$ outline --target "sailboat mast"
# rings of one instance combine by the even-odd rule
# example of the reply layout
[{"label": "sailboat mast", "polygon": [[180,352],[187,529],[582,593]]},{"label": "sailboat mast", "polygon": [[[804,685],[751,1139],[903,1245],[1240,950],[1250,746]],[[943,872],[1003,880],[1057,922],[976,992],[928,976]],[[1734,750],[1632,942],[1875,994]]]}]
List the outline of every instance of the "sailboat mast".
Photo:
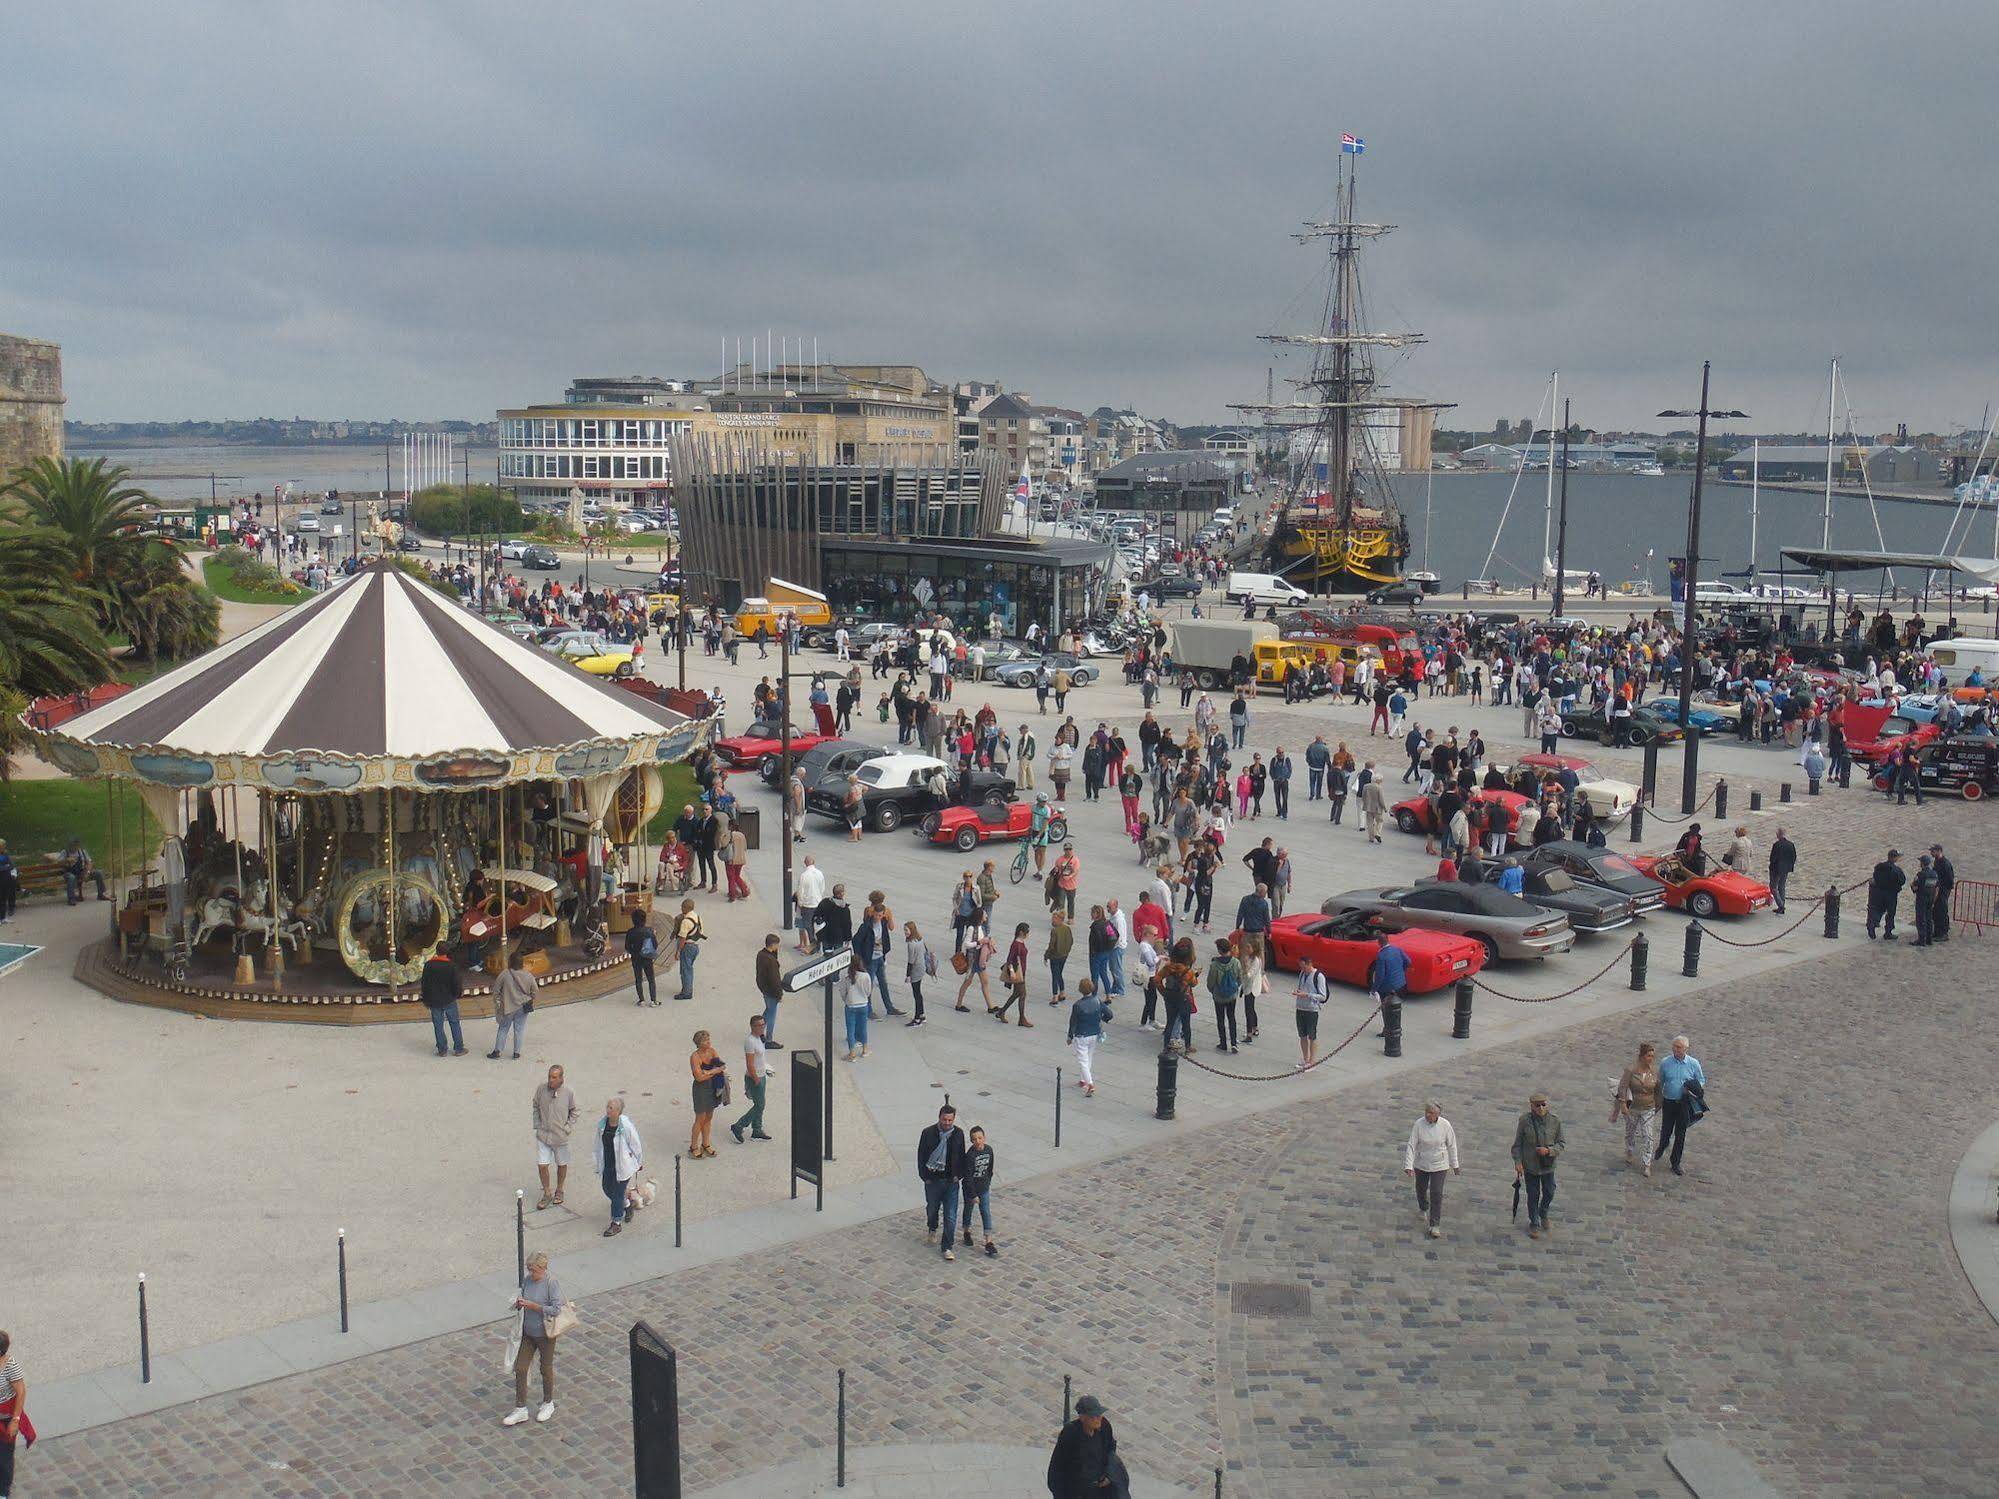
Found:
[{"label": "sailboat mast", "polygon": [[[1344,403],[1352,400],[1352,347],[1343,338],[1351,329],[1354,198],[1354,182],[1357,175],[1357,164],[1350,170],[1342,154],[1340,169],[1344,191],[1336,193],[1340,222],[1335,239],[1337,257],[1334,324],[1329,332],[1343,339],[1335,348],[1336,383],[1334,387],[1335,400]],[[1334,410],[1331,479],[1333,483],[1338,524],[1343,527],[1351,524],[1351,501],[1349,491],[1351,409],[1343,404]]]},{"label": "sailboat mast", "polygon": [[1835,411],[1839,358],[1835,356],[1831,359],[1829,375],[1827,431],[1825,452],[1826,464],[1822,518],[1822,548],[1829,548],[1830,526],[1833,497],[1833,465],[1836,415]]},{"label": "sailboat mast", "polygon": [[1425,515],[1423,563],[1424,570],[1431,571],[1430,539],[1431,535],[1432,501],[1434,482],[1434,459],[1426,468]]},{"label": "sailboat mast", "polygon": [[1759,504],[1760,470],[1760,439],[1752,439],[1752,500],[1750,514],[1749,549],[1748,568],[1752,587],[1757,579],[1757,539]]},{"label": "sailboat mast", "polygon": [[[1550,565],[1553,527],[1555,470],[1553,423],[1555,410],[1559,407],[1559,371],[1551,373],[1552,393],[1550,405],[1550,428],[1546,445],[1548,472],[1544,510],[1544,535],[1543,558],[1544,573]],[[1529,443],[1531,448],[1532,433],[1530,428]]]}]

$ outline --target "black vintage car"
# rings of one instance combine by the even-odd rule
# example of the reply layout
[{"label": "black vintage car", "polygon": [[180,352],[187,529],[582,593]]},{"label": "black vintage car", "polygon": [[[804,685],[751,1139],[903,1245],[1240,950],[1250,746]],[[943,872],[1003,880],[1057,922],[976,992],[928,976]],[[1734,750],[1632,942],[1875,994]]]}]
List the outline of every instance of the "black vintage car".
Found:
[{"label": "black vintage car", "polygon": [[[859,766],[888,752],[885,748],[853,739],[841,738],[821,741],[802,752],[794,748],[792,759],[808,790],[833,773],[843,776]],[[765,755],[758,763],[758,774],[766,785],[777,787],[785,778],[777,755]]]},{"label": "black vintage car", "polygon": [[1579,705],[1562,715],[1561,731],[1564,736],[1592,738],[1603,744],[1640,747],[1654,743],[1675,743],[1684,738],[1684,730],[1642,705],[1636,706],[1630,714],[1618,716],[1616,732],[1612,733],[1601,709]]},{"label": "black vintage car", "polygon": [[[1599,885],[1579,882],[1551,863],[1536,861],[1524,863],[1522,898],[1534,905],[1566,915],[1572,927],[1581,932],[1600,933],[1628,925],[1638,913],[1632,899]],[[1483,879],[1489,884],[1498,885],[1506,872],[1502,863],[1495,862],[1485,866]]]},{"label": "black vintage car", "polygon": [[1602,887],[1633,902],[1636,914],[1642,915],[1662,907],[1663,892],[1658,882],[1645,875],[1621,854],[1571,839],[1551,841],[1534,849],[1522,858],[1527,867],[1558,870],[1576,882]]},{"label": "black vintage car", "polygon": [[1999,740],[1989,735],[1959,734],[1937,739],[1918,747],[1915,752],[1920,783],[1925,793],[1954,793],[1971,802],[1999,792]]},{"label": "black vintage car", "polygon": [[[897,752],[870,759],[851,772],[861,787],[865,826],[880,832],[892,831],[907,820],[919,819],[942,805],[1010,802],[1016,786],[1010,777],[977,768],[961,778],[956,767],[927,755]],[[849,776],[835,773],[807,786],[807,811],[844,822]],[[942,769],[947,790],[941,801],[930,789],[932,774]]]}]

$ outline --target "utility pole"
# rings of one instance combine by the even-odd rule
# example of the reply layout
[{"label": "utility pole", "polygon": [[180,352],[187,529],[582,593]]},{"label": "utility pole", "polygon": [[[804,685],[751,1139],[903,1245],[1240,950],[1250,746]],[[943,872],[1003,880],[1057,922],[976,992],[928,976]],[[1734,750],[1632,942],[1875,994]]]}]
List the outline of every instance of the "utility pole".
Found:
[{"label": "utility pole", "polygon": [[1738,410],[1709,410],[1710,362],[1704,360],[1699,411],[1661,411],[1660,417],[1697,417],[1696,467],[1690,500],[1684,581],[1679,718],[1683,735],[1683,765],[1682,814],[1690,816],[1697,806],[1698,735],[1689,727],[1697,640],[1695,617],[1706,440],[1708,419],[1744,419],[1747,414]]},{"label": "utility pole", "polygon": [[[1553,591],[1553,613],[1558,618],[1564,615],[1565,596],[1567,497],[1567,481],[1570,447],[1570,402],[1564,398],[1563,409],[1559,511]],[[1684,711],[1681,720],[1685,722]]]}]

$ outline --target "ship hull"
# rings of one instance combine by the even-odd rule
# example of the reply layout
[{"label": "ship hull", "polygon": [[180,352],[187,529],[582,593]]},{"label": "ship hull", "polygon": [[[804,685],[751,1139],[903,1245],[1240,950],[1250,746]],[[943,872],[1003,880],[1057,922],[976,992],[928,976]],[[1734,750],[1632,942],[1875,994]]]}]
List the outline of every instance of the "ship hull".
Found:
[{"label": "ship hull", "polygon": [[1279,567],[1286,578],[1311,592],[1331,594],[1362,594],[1402,579],[1408,552],[1396,528],[1379,525],[1347,527],[1316,526],[1303,530],[1278,547]]}]

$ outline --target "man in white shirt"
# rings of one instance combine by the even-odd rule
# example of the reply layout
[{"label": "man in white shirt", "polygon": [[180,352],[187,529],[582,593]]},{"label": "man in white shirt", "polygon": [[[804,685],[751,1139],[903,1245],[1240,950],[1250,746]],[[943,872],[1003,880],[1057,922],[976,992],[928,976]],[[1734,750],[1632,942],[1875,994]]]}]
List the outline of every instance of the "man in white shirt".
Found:
[{"label": "man in white shirt", "polygon": [[812,914],[826,895],[826,882],[824,874],[816,865],[813,855],[805,855],[797,875],[794,893],[795,922],[799,935],[798,951],[808,954],[812,949]]},{"label": "man in white shirt", "polygon": [[750,1101],[750,1107],[742,1117],[731,1126],[731,1132],[738,1144],[744,1143],[746,1126],[752,1139],[767,1140],[773,1138],[764,1131],[763,1121],[768,1079],[767,1051],[764,1039],[764,1016],[759,1012],[751,1016],[745,1044],[745,1091]]},{"label": "man in white shirt", "polygon": [[1439,1238],[1445,1173],[1460,1171],[1457,1136],[1450,1122],[1442,1117],[1440,1105],[1433,1101],[1425,1104],[1424,1114],[1414,1125],[1404,1151],[1404,1174],[1414,1178],[1419,1217],[1428,1216],[1428,1237]]},{"label": "man in white shirt", "polygon": [[844,662],[850,660],[850,633],[846,626],[842,625],[836,631],[835,638],[838,659]]},{"label": "man in white shirt", "polygon": [[1116,944],[1109,955],[1111,984],[1109,994],[1121,996],[1125,993],[1124,960],[1131,943],[1131,930],[1129,917],[1115,898],[1106,902],[1105,911],[1108,918],[1116,928],[1117,936]]}]

